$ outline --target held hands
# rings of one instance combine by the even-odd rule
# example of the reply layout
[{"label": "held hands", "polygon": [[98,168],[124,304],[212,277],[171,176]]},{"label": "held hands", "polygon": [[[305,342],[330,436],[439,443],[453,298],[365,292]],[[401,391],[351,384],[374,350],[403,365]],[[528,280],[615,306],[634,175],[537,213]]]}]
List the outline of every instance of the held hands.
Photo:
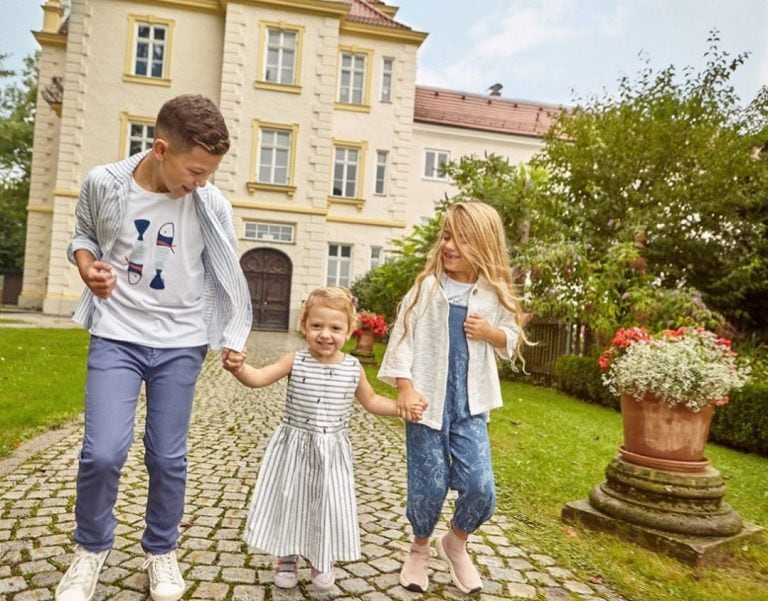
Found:
[{"label": "held hands", "polygon": [[420,421],[427,406],[427,403],[424,397],[413,388],[406,390],[401,390],[398,395],[397,402],[398,413],[401,418],[407,421],[414,422]]},{"label": "held hands", "polygon": [[243,369],[245,364],[246,353],[245,351],[241,352],[230,349],[222,349],[221,353],[223,370],[224,369],[235,375]]},{"label": "held hands", "polygon": [[81,273],[82,279],[87,286],[97,297],[105,299],[109,297],[114,289],[117,281],[114,269],[107,263],[99,261],[92,261]]}]

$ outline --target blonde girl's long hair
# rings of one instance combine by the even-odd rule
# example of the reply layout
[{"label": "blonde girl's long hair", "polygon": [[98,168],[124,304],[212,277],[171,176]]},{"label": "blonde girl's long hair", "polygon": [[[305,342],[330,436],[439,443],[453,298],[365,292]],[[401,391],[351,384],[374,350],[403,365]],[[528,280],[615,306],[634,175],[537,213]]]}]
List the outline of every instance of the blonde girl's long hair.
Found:
[{"label": "blonde girl's long hair", "polygon": [[[404,313],[404,337],[408,330],[408,320],[422,293],[424,279],[431,275],[435,276],[439,283],[441,276],[445,273],[442,253],[440,249],[442,240],[447,230],[463,256],[477,273],[485,279],[496,293],[501,305],[514,316],[519,330],[516,353],[521,360],[520,350],[522,342],[528,342],[522,329],[525,321],[520,298],[517,294],[509,263],[506,239],[502,221],[497,211],[489,205],[479,201],[458,202],[450,206],[445,213],[437,241],[429,251],[425,267],[415,279],[416,293]],[[437,285],[432,293],[436,293]]]}]

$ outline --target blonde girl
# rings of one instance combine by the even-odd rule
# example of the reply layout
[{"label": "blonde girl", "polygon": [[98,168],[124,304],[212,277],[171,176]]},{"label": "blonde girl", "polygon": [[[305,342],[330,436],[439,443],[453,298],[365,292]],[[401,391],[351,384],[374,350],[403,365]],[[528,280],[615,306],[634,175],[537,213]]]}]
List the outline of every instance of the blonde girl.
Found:
[{"label": "blonde girl", "polygon": [[438,554],[447,561],[454,584],[466,594],[482,589],[482,581],[466,550],[466,538],[493,515],[496,500],[487,426],[489,410],[503,405],[495,356],[510,360],[519,355],[523,318],[509,266],[504,230],[498,212],[480,201],[452,204],[444,216],[439,239],[429,253],[426,265],[401,303],[378,377],[398,388],[398,406],[401,416],[407,416],[412,408],[426,402],[427,408],[418,423],[406,423],[408,499],[406,513],[415,536],[400,573],[400,584],[409,590],[425,592],[428,587],[429,540],[437,523],[449,488],[458,491],[449,531],[435,541]]},{"label": "blonde girl", "polygon": [[[301,556],[311,564],[311,579],[316,588],[327,589],[335,584],[334,561],[352,561],[360,558],[360,545],[348,427],[352,401],[354,397],[370,412],[377,415],[398,416],[400,411],[392,400],[375,394],[358,360],[340,350],[356,327],[357,319],[351,295],[340,286],[312,290],[305,303],[300,318],[301,329],[306,339],[308,349],[285,355],[274,363],[258,369],[246,364],[234,372],[236,378],[246,386],[257,388],[269,385],[285,377],[289,378],[282,422],[271,437],[263,458],[243,537],[248,544],[276,556],[274,582],[277,587],[292,588],[298,584],[298,563]],[[413,420],[421,417],[423,406],[416,403],[413,412]]]}]

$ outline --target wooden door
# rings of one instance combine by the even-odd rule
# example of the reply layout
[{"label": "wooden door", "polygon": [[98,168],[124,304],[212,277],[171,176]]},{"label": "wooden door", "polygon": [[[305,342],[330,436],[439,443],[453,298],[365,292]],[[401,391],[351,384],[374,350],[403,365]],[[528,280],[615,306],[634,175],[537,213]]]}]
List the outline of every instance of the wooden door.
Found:
[{"label": "wooden door", "polygon": [[290,294],[292,270],[292,265],[288,256],[278,250],[267,248],[250,250],[242,256],[240,262],[248,283],[252,303],[253,317],[252,329],[257,330],[285,331],[289,330],[290,300]]}]

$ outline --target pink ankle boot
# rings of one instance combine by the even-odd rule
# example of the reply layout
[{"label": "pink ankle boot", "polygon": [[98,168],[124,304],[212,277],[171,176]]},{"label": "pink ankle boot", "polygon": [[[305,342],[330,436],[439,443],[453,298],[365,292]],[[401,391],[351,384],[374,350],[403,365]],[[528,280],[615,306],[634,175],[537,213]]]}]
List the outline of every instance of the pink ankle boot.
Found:
[{"label": "pink ankle boot", "polygon": [[466,542],[458,537],[450,531],[435,541],[438,555],[448,563],[452,580],[459,590],[466,594],[476,593],[482,589],[482,582],[479,573],[473,564],[466,550]]},{"label": "pink ankle boot", "polygon": [[417,544],[414,542],[411,546],[410,550],[404,561],[399,580],[401,585],[408,590],[416,592],[426,592],[429,584],[428,574],[429,548],[429,544]]}]

